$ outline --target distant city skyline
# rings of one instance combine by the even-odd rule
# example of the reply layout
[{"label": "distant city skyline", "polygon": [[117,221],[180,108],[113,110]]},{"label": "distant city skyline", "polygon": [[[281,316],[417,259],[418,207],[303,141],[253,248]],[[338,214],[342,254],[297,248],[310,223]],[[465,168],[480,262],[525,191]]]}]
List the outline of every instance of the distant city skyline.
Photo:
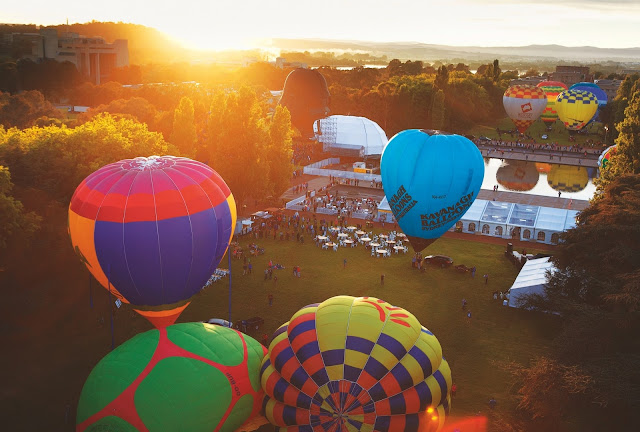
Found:
[{"label": "distant city skyline", "polygon": [[246,49],[262,45],[270,38],[353,40],[379,42],[413,42],[458,46],[518,46],[555,44],[567,46],[592,46],[604,48],[627,48],[640,46],[640,0],[525,0],[518,2],[510,0],[398,0],[393,2],[377,0],[327,0],[313,2],[305,0],[280,0],[269,2],[254,0],[184,0],[177,2],[158,0],[153,3],[117,0],[106,3],[71,0],[59,3],[42,0],[26,0],[4,4],[0,12],[0,22],[45,25],[95,21],[119,21],[144,25],[160,30],[189,48],[200,49]]}]

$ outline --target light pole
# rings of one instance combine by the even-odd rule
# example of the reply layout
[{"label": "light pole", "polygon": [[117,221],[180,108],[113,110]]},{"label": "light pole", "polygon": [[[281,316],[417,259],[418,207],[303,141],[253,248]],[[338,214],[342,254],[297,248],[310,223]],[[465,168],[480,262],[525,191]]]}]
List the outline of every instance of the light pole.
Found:
[{"label": "light pole", "polygon": [[605,131],[605,135],[604,142],[605,146],[607,145],[607,141],[608,131],[609,130],[608,126],[605,125],[604,127]]}]

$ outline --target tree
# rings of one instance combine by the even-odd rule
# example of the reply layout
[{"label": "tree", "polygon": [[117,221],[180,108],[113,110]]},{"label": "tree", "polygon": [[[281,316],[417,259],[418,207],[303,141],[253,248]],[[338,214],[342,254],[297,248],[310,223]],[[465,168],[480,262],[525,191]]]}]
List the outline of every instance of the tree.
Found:
[{"label": "tree", "polygon": [[439,89],[435,94],[432,101],[431,120],[432,128],[438,130],[443,129],[445,124],[445,96],[443,91]]},{"label": "tree", "polygon": [[493,63],[492,73],[493,71],[492,78],[494,83],[499,81],[501,72],[501,69],[499,65],[499,60],[495,59]]},{"label": "tree", "polygon": [[267,156],[269,161],[269,178],[273,196],[279,197],[288,189],[293,171],[292,156],[293,156],[292,143],[292,134],[293,134],[290,115],[287,108],[278,105],[269,124],[269,134],[270,142]]},{"label": "tree", "polygon": [[196,152],[197,136],[195,125],[194,110],[194,106],[192,100],[187,97],[183,97],[180,101],[179,106],[175,109],[173,123],[173,130],[171,135],[170,142],[177,147],[184,156],[190,157],[194,157]]},{"label": "tree", "polygon": [[264,115],[255,93],[249,87],[243,86],[236,92],[232,92],[218,96],[214,100],[218,105],[211,107],[211,114],[209,118],[209,133],[204,148],[199,149],[199,153],[202,160],[216,170],[226,182],[238,203],[243,203],[248,197],[263,197],[268,195],[269,189],[269,165],[267,157],[267,152],[270,140],[264,119]]},{"label": "tree", "polygon": [[[606,188],[602,197],[579,214],[576,227],[560,235],[563,241],[551,259],[556,269],[548,275],[544,297],[532,295],[525,304],[537,309],[558,312],[563,318],[563,328],[554,341],[551,359],[563,368],[573,368],[586,378],[585,400],[576,399],[569,395],[575,408],[588,417],[593,430],[612,429],[638,430],[640,423],[632,414],[640,407],[640,342],[637,337],[640,327],[640,174],[624,174],[613,180]],[[535,398],[532,384],[526,381],[520,392],[528,397]],[[538,377],[552,373],[550,369],[535,372]],[[553,401],[537,401],[546,404],[548,410],[554,409]],[[594,403],[600,405],[596,411],[591,409]]]},{"label": "tree", "polygon": [[11,180],[9,169],[7,167],[0,165],[0,251],[6,249],[11,238],[18,233],[22,233],[23,239],[28,239],[39,229],[42,218],[33,212],[25,212],[22,203],[14,199],[10,194],[13,187]]},{"label": "tree", "polygon": [[154,130],[156,116],[158,115],[156,108],[145,99],[140,97],[135,97],[128,99],[118,99],[106,104],[100,105],[94,108],[92,108],[85,114],[81,116],[82,123],[94,117],[100,113],[121,114],[130,115],[138,121],[146,124],[152,130]]},{"label": "tree", "polygon": [[443,65],[438,68],[437,74],[435,80],[435,86],[439,89],[443,90],[444,91],[447,87],[449,83],[449,72],[447,68]]},{"label": "tree", "polygon": [[36,90],[33,90],[14,95],[4,93],[0,93],[0,123],[6,127],[13,127],[24,128],[32,126],[37,119],[41,117],[60,118],[62,114],[52,104],[45,99],[42,93]]},{"label": "tree", "polygon": [[164,141],[161,134],[149,131],[145,125],[129,118],[118,118],[105,114],[100,114],[87,123],[72,129],[66,127],[50,126],[42,128],[34,127],[22,130],[13,128],[6,131],[0,128],[0,161],[10,168],[15,184],[23,188],[35,188],[45,191],[52,199],[68,202],[75,189],[86,176],[103,166],[123,159],[154,155],[179,154],[177,149]]},{"label": "tree", "polygon": [[616,125],[618,136],[615,142],[617,146],[616,152],[605,169],[601,170],[600,178],[596,181],[598,189],[601,193],[613,180],[621,175],[629,173],[640,174],[640,88],[631,97],[625,112],[625,119]]}]

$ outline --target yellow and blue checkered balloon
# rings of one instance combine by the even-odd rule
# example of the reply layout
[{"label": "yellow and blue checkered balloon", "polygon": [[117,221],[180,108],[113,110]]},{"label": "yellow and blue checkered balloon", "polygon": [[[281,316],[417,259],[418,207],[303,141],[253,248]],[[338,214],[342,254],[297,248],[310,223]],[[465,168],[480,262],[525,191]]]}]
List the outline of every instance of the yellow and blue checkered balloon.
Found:
[{"label": "yellow and blue checkered balloon", "polygon": [[413,315],[405,310],[373,297],[336,296],[321,303],[307,306],[295,313],[292,318],[275,332],[261,369],[261,383],[266,395],[263,406],[266,417],[281,432],[378,431],[382,432],[409,431],[435,432],[442,428],[450,407],[451,370],[442,355],[442,348],[433,333],[423,327]]},{"label": "yellow and blue checkered balloon", "polygon": [[592,92],[582,90],[568,89],[559,94],[556,100],[556,108],[559,118],[568,130],[580,130],[593,118],[598,108],[598,99]]}]

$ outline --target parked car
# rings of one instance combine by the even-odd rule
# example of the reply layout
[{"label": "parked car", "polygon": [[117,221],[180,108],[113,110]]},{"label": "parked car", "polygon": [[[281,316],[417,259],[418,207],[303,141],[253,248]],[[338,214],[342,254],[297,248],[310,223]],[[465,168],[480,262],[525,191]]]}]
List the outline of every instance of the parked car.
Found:
[{"label": "parked car", "polygon": [[479,141],[483,141],[488,142],[492,141],[491,138],[484,136],[482,136],[478,138]]},{"label": "parked car", "polygon": [[210,319],[202,322],[225,327],[233,327],[233,323],[230,323],[229,321],[219,318],[212,318]]},{"label": "parked car", "polygon": [[442,267],[442,268],[451,266],[453,263],[453,261],[451,257],[440,255],[429,255],[424,258],[425,262],[426,262],[433,265],[438,265]]}]

